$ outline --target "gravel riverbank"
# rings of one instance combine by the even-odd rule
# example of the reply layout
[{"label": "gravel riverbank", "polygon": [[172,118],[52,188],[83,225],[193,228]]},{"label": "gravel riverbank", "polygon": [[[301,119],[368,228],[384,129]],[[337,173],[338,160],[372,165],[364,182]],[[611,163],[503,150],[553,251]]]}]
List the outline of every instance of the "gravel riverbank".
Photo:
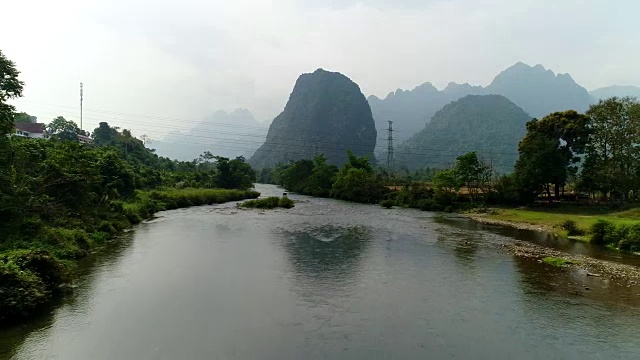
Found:
[{"label": "gravel riverbank", "polygon": [[[638,286],[640,283],[640,267],[605,260],[597,259],[583,255],[576,255],[528,242],[519,240],[515,240],[511,243],[507,244],[494,244],[501,250],[516,256],[539,259],[546,257],[556,257],[571,260],[579,264],[568,264],[563,266],[579,268],[583,272],[585,276],[595,276],[608,278],[620,284],[626,284],[630,286]],[[554,233],[553,229],[546,226],[492,219],[476,214],[463,215],[469,219],[485,224],[513,227],[518,229],[540,231]]]}]

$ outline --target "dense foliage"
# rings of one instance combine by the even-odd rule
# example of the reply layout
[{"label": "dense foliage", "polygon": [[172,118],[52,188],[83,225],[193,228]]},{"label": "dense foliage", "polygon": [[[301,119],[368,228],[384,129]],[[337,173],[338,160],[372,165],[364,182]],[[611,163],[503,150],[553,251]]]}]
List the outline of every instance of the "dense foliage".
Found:
[{"label": "dense foliage", "polygon": [[333,165],[329,165],[323,154],[317,156],[312,160],[303,159],[284,165],[280,164],[271,170],[268,176],[266,170],[261,173],[263,178],[268,179],[290,191],[316,196],[327,197],[359,202],[376,203],[383,198],[387,190],[383,184],[383,175],[376,172],[367,157],[359,157],[347,150],[348,162],[340,169]]},{"label": "dense foliage", "polygon": [[560,197],[560,192],[566,184],[570,174],[576,174],[577,168],[573,166],[580,160],[579,155],[583,154],[589,135],[589,117],[574,111],[552,113],[540,120],[534,119],[527,123],[527,133],[518,146],[520,155],[515,167],[515,173],[523,198],[528,200],[533,199],[537,196],[540,190],[544,190],[550,200],[552,187],[556,198]]}]

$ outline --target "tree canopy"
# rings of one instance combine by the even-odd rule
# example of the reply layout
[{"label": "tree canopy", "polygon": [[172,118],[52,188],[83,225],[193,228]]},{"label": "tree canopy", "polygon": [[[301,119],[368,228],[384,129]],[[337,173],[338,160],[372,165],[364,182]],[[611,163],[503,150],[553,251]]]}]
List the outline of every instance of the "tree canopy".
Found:
[{"label": "tree canopy", "polygon": [[589,118],[572,110],[570,111],[552,113],[540,120],[534,119],[527,123],[527,133],[520,143],[518,148],[520,155],[515,167],[515,173],[523,194],[527,199],[532,199],[542,191],[546,191],[550,200],[552,187],[556,198],[560,195],[560,191],[565,185],[570,174],[575,173],[577,169],[574,165],[579,162],[580,156],[584,151],[589,138]]}]

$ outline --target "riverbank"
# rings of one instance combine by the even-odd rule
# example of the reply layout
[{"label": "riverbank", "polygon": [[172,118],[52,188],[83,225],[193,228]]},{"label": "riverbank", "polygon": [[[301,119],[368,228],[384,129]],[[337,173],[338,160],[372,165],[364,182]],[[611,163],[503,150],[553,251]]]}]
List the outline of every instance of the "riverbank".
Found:
[{"label": "riverbank", "polygon": [[[587,206],[558,206],[560,207],[520,208],[496,208],[486,209],[482,212],[471,212],[464,215],[474,220],[489,224],[510,226],[516,228],[545,231],[564,237],[571,235],[563,226],[568,220],[575,223],[577,232],[587,234],[598,220],[605,220],[616,226],[624,225],[629,226],[640,224],[640,209],[635,208],[623,211],[618,211],[603,207]],[[588,241],[588,237],[576,237],[577,240]]]},{"label": "riverbank", "polygon": [[[628,225],[640,222],[640,219],[635,219],[631,217],[637,210],[631,210],[606,214],[602,213],[598,214],[592,209],[592,215],[584,215],[570,214],[566,212],[551,211],[547,212],[522,209],[490,209],[482,213],[471,213],[461,214],[466,218],[487,225],[504,226],[522,230],[545,232],[561,237],[567,237],[567,231],[562,228],[562,224],[569,219],[577,222],[581,228],[588,228],[588,224],[594,224],[600,219],[605,219],[620,225]],[[623,285],[636,286],[640,283],[640,268],[636,266],[623,264],[605,260],[597,259],[588,256],[571,254],[562,251],[520,240],[515,240],[510,244],[497,244],[499,250],[520,257],[535,259],[542,263],[542,259],[551,257],[571,261],[561,267],[577,269],[582,276],[597,276]],[[572,240],[589,242],[589,236],[569,236]]]},{"label": "riverbank", "polygon": [[181,189],[171,189],[137,191],[134,196],[125,201],[114,201],[108,206],[96,207],[95,211],[89,214],[79,214],[54,224],[44,224],[38,219],[34,219],[19,235],[3,240],[0,244],[0,327],[12,324],[34,315],[43,309],[57,296],[69,289],[75,278],[75,271],[78,261],[102,246],[105,242],[158,212],[172,209],[257,198],[261,194],[248,190],[210,189],[191,188]]}]

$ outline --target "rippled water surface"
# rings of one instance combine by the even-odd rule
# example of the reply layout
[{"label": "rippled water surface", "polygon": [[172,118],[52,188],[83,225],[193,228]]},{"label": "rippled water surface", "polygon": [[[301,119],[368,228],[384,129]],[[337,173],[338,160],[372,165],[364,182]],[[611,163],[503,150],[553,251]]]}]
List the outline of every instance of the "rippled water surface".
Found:
[{"label": "rippled water surface", "polygon": [[[0,331],[0,358],[31,359],[479,359],[640,359],[640,290],[607,282],[601,278],[588,278],[579,273],[500,253],[485,244],[504,242],[523,235],[471,225],[465,221],[442,219],[435,214],[405,209],[386,210],[379,207],[291,195],[299,203],[291,210],[258,211],[236,209],[233,204],[191,208],[160,213],[158,218],[141,225],[95,257],[86,260],[75,292],[49,314],[22,327]],[[283,190],[261,184],[258,190],[265,194],[279,194]]]}]

